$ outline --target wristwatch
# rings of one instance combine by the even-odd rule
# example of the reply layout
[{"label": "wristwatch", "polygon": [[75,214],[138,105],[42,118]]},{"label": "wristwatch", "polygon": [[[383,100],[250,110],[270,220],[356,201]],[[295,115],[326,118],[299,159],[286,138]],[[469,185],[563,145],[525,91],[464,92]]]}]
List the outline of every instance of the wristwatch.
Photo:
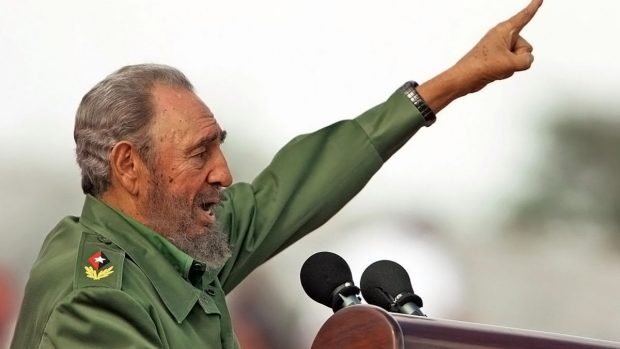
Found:
[{"label": "wristwatch", "polygon": [[425,126],[428,127],[432,125],[436,120],[436,115],[430,108],[418,93],[416,88],[419,84],[414,81],[408,81],[398,89],[412,102],[414,106],[420,113],[425,121]]}]

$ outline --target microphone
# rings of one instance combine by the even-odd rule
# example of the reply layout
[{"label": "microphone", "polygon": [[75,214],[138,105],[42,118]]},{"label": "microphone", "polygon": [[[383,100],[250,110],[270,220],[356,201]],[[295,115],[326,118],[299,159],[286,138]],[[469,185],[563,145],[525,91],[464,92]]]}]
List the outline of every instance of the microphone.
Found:
[{"label": "microphone", "polygon": [[309,257],[302,266],[300,274],[300,278],[302,286],[307,295],[317,302],[332,308],[334,313],[344,307],[362,303],[359,295],[360,289],[354,285],[351,271],[346,261],[341,257],[336,254],[329,252],[318,252]]},{"label": "microphone", "polygon": [[409,276],[405,269],[398,263],[388,260],[380,260],[372,264],[363,272],[360,283],[362,294],[366,302],[380,307],[391,312],[398,312],[410,315],[426,316],[420,309],[423,305],[422,299],[414,293]]}]

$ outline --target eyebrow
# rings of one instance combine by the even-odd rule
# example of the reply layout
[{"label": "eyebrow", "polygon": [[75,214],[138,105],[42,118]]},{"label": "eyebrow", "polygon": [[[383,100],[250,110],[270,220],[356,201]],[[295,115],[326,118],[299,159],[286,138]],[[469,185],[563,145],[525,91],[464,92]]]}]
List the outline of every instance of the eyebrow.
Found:
[{"label": "eyebrow", "polygon": [[[222,130],[217,134],[211,134],[203,137],[192,146],[192,147],[188,150],[193,151],[203,146],[205,146],[215,141],[218,141],[220,145],[221,144],[225,141],[227,135],[227,131],[226,130]],[[218,137],[219,134],[219,139]]]}]

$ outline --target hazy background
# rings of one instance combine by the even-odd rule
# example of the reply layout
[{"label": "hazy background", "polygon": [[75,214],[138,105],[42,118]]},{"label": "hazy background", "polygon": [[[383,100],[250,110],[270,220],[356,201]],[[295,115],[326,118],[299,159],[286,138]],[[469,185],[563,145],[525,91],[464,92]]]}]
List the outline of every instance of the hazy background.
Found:
[{"label": "hazy background", "polygon": [[[337,252],[349,261],[357,282],[364,268],[377,259],[390,258],[406,266],[429,316],[548,331],[620,341],[620,185],[617,179],[620,168],[620,100],[620,52],[618,44],[620,1],[548,0],[523,35],[534,45],[536,61],[532,69],[459,100],[440,113],[438,123],[419,132],[332,221],[263,266],[233,292],[230,301],[238,333],[247,348],[306,348],[331,311],[306,297],[298,281],[302,262],[320,249]],[[123,65],[147,62],[167,63],[185,71],[229,135],[224,148],[237,181],[248,181],[267,164],[278,149],[292,137],[356,115],[382,101],[406,80],[424,81],[455,63],[488,29],[526,5],[526,0],[500,1],[493,0],[281,1],[56,1],[0,0],[0,323],[6,323],[5,342],[9,339],[15,313],[30,268],[46,234],[62,216],[80,214],[82,201],[72,135],[74,113],[83,94],[106,75]]]}]

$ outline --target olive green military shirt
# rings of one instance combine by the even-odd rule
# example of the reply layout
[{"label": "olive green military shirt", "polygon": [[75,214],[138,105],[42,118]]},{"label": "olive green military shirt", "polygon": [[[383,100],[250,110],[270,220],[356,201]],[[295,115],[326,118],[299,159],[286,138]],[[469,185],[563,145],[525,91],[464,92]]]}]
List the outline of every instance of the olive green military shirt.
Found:
[{"label": "olive green military shirt", "polygon": [[238,183],[226,189],[216,216],[231,239],[232,256],[221,270],[214,270],[194,260],[147,227],[91,196],[86,197],[81,217],[66,217],[47,236],[31,272],[11,348],[16,349],[41,348],[176,348],[238,348],[224,296],[253,270],[287,246],[323,224],[359,192],[381,165],[423,125],[424,120],[403,94],[395,93],[386,101],[352,120],[341,121],[311,134],[298,136],[277,153],[271,164],[251,183]]}]

